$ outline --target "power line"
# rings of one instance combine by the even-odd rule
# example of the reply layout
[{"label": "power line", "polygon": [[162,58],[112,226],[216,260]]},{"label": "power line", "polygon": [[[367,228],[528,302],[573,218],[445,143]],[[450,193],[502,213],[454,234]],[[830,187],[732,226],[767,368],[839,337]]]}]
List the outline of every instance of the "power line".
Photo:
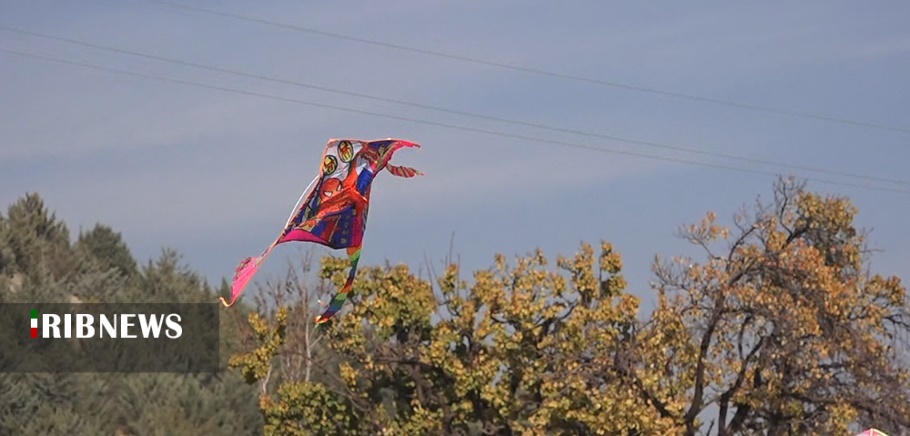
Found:
[{"label": "power line", "polygon": [[149,2],[176,8],[219,16],[328,37],[442,58],[550,77],[659,95],[742,109],[816,120],[860,127],[904,133],[910,133],[910,128],[900,127],[792,110],[700,96],[696,95],[581,76],[544,70],[536,68],[425,49],[369,39],[297,25],[258,18],[162,0],[145,0]]},{"label": "power line", "polygon": [[[40,59],[64,64],[137,77],[148,78],[168,82],[279,101],[378,117],[489,135],[601,152],[679,163],[778,177],[776,173],[712,163],[687,160],[666,156],[662,156],[556,140],[538,138],[529,136],[421,119],[368,111],[359,109],[280,96],[170,77],[148,73],[127,70],[23,51],[0,48],[0,52],[36,59]],[[827,184],[853,187],[871,190],[910,194],[908,190],[858,184],[805,177],[806,180]]]},{"label": "power line", "polygon": [[832,175],[910,186],[910,182],[901,180],[880,177],[770,160],[746,157],[726,153],[714,152],[658,142],[626,138],[617,136],[551,126],[545,124],[505,118],[394,99],[337,89],[253,73],[193,62],[88,42],[81,40],[45,34],[8,26],[0,25],[1,30],[58,41],[174,64],[294,86],[361,98],[482,119],[564,133],[646,146],[656,148],[672,150],[701,155],[717,157],[755,164],[763,164]]}]

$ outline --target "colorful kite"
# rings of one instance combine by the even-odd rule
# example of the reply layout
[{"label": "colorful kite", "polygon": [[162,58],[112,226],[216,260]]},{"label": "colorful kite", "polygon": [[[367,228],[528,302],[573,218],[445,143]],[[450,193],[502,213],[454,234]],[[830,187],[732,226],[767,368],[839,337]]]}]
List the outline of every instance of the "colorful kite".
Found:
[{"label": "colorful kite", "polygon": [[354,139],[332,139],[326,144],[320,171],[301,196],[294,208],[284,228],[278,237],[260,256],[244,258],[236,269],[233,280],[231,302],[221,298],[222,303],[229,307],[234,303],[276,245],[291,241],[313,242],[335,249],[345,248],[349,257],[350,271],[346,281],[341,290],[334,296],[325,312],[316,318],[316,324],[326,323],[341,308],[351,290],[360,256],[362,240],[366,224],[372,180],[384,168],[396,176],[408,178],[424,174],[412,168],[395,166],[388,163],[395,151],[403,147],[421,147],[417,143],[389,138],[380,140],[365,141]]}]

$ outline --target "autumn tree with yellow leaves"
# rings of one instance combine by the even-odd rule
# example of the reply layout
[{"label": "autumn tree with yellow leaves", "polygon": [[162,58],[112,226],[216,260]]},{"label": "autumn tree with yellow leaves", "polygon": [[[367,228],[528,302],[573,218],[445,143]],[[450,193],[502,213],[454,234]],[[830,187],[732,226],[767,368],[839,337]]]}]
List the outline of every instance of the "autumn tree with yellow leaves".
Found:
[{"label": "autumn tree with yellow leaves", "polygon": [[[863,234],[854,227],[855,208],[847,198],[825,197],[806,191],[803,184],[784,179],[775,185],[773,200],[737,214],[733,231],[718,224],[714,213],[681,232],[688,241],[703,248],[707,259],[701,263],[686,259],[655,263],[659,306],[637,335],[637,362],[645,376],[654,377],[653,368],[659,368],[658,385],[641,390],[665,416],[678,421],[690,435],[700,428],[702,415],[711,405],[718,410],[708,423],[720,434],[856,434],[860,428],[875,426],[900,434],[910,432],[910,363],[907,358],[909,322],[907,293],[898,277],[886,277],[868,272],[869,251]],[[682,410],[669,408],[682,400],[686,405]]]},{"label": "autumn tree with yellow leaves", "polygon": [[[297,286],[301,296],[249,318],[257,341],[231,361],[251,383],[259,383],[266,434],[585,434],[622,435],[715,433],[720,434],[842,434],[860,425],[910,432],[909,361],[898,352],[907,351],[908,299],[898,278],[869,274],[863,235],[852,227],[855,210],[844,198],[827,198],[805,191],[802,186],[783,180],[776,185],[774,199],[736,217],[733,232],[719,225],[714,214],[683,232],[684,237],[705,250],[706,260],[655,261],[657,309],[641,318],[639,298],[627,292],[619,253],[606,241],[597,249],[584,243],[576,255],[551,262],[539,251],[511,262],[497,254],[494,267],[466,276],[452,263],[433,281],[417,277],[405,265],[364,268],[358,275],[350,307],[322,331],[312,331],[312,316],[321,309],[309,295],[343,283],[347,262],[343,258],[325,257],[319,271],[324,281],[310,288]],[[309,370],[286,371],[290,361]]]},{"label": "autumn tree with yellow leaves", "polygon": [[[405,266],[365,268],[359,277],[350,310],[318,337],[319,343],[340,358],[335,368],[320,367],[322,383],[288,380],[261,398],[268,434],[502,434],[530,432],[541,429],[571,433],[614,434],[631,428],[647,432],[670,429],[675,423],[665,420],[622,386],[620,374],[594,373],[583,361],[619,351],[618,346],[635,331],[638,299],[624,291],[620,256],[605,242],[596,257],[594,249],[586,244],[574,258],[558,258],[556,271],[547,269],[548,261],[540,252],[519,259],[513,268],[499,255],[494,270],[476,272],[470,284],[462,278],[456,265],[450,265],[438,279],[436,290],[430,282],[416,277]],[[256,313],[250,319],[261,340],[257,349],[236,357],[234,363],[253,381],[263,380],[289,344],[277,339],[287,334],[287,310],[279,310],[271,325]],[[346,261],[327,257],[322,266],[323,275],[338,284],[344,280]]]}]

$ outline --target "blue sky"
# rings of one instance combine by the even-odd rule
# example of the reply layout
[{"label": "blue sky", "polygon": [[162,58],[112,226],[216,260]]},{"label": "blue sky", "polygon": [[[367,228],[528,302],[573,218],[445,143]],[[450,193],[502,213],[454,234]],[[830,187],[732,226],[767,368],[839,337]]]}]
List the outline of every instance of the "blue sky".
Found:
[{"label": "blue sky", "polygon": [[[120,230],[140,260],[156,257],[163,245],[179,249],[185,261],[216,283],[228,276],[241,258],[261,252],[276,235],[299,194],[316,173],[323,145],[331,137],[403,137],[423,144],[421,151],[402,150],[394,162],[424,169],[426,177],[407,180],[381,175],[375,182],[362,263],[407,263],[417,269],[426,257],[439,266],[454,232],[454,250],[467,270],[488,267],[495,252],[518,256],[540,247],[549,255],[574,253],[581,241],[611,240],[624,255],[630,290],[648,299],[652,256],[694,253],[674,231],[714,210],[726,223],[739,206],[769,193],[776,173],[910,191],[910,186],[813,173],[507,124],[210,71],[0,30],[0,48],[280,97],[297,103],[85,68],[0,52],[0,204],[8,205],[27,192],[38,192],[74,232],[100,221]],[[293,2],[185,1],[194,6],[364,39],[634,86],[895,127],[901,132],[750,110],[454,60],[141,1],[99,2],[0,1],[0,26],[350,92],[622,138],[909,182],[910,140],[910,5],[900,2],[805,2],[771,5],[766,2],[572,2]],[[859,225],[873,229],[874,270],[907,277],[910,254],[907,220],[910,194],[810,182],[813,190],[849,195],[860,208]],[[299,100],[533,138],[738,167],[771,174],[757,174],[588,150],[299,104]],[[262,278],[274,277],[303,247],[280,247]]]}]

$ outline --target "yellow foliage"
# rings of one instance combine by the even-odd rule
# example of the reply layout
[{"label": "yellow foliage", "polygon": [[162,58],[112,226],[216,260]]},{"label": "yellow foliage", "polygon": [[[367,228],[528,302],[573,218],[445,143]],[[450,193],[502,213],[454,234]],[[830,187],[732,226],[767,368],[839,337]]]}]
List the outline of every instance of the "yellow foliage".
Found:
[{"label": "yellow foliage", "polygon": [[[786,181],[776,186],[772,205],[759,205],[753,215],[739,215],[731,228],[721,225],[713,212],[698,223],[684,228],[683,237],[705,251],[705,260],[654,261],[656,309],[639,320],[640,298],[626,291],[622,257],[609,242],[582,245],[574,256],[559,256],[553,266],[540,249],[513,261],[496,254],[492,268],[473,272],[467,281],[457,264],[448,265],[432,283],[414,274],[404,265],[360,269],[346,313],[339,314],[318,342],[329,355],[319,379],[313,383],[282,379],[276,392],[261,397],[268,434],[595,434],[599,435],[692,434],[706,430],[705,419],[721,434],[757,433],[845,434],[858,419],[886,419],[898,429],[910,412],[906,389],[910,374],[887,344],[901,327],[894,322],[906,316],[907,296],[899,278],[866,274],[863,238],[853,227],[854,208],[847,199],[814,195]],[[249,319],[260,346],[231,360],[251,382],[266,379],[285,333],[287,310],[281,309],[272,323],[255,314]],[[327,257],[322,262],[321,277],[339,287],[347,274],[347,259]]]},{"label": "yellow foliage", "polygon": [[[720,410],[718,429],[723,435],[742,432],[747,424],[753,431],[828,434],[844,434],[859,415],[899,420],[910,417],[908,393],[900,383],[909,370],[885,344],[891,335],[908,327],[899,323],[906,313],[907,295],[898,278],[864,274],[864,240],[853,227],[854,208],[847,199],[819,196],[783,182],[776,187],[775,204],[759,206],[751,221],[740,215],[737,220],[739,234],[734,238],[715,224],[715,214],[710,214],[698,225],[690,226],[685,238],[706,250],[709,260],[703,263],[656,264],[660,302],[647,328],[641,331],[640,360],[665,369],[665,374],[650,389],[654,397],[686,406],[675,413],[690,431],[697,428],[693,420],[711,404]],[[725,254],[715,255],[714,242],[726,240]],[[889,400],[881,403],[882,392],[888,392]],[[650,345],[660,344],[662,351],[654,350]],[[671,381],[681,384],[671,388]]]}]

